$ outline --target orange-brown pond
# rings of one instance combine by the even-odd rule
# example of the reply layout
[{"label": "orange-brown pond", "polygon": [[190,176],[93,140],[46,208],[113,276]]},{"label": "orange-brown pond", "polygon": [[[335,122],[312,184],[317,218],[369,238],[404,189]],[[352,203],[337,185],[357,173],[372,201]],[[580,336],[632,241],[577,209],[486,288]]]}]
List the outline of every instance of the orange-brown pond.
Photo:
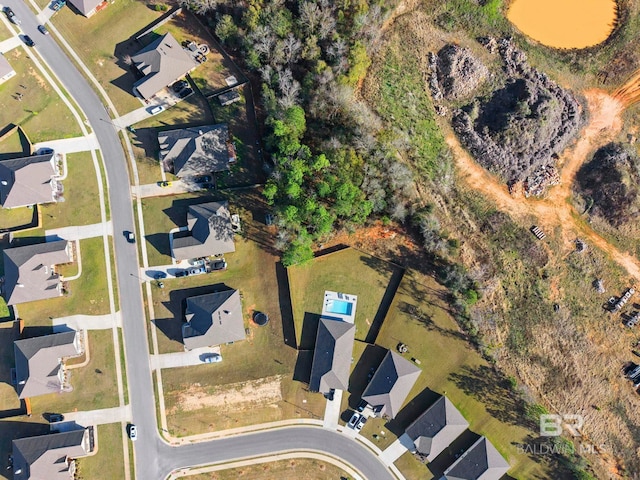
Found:
[{"label": "orange-brown pond", "polygon": [[608,38],[614,27],[616,19],[616,0],[513,0],[507,13],[508,19],[524,34],[545,45],[561,49],[582,48],[599,44]]}]

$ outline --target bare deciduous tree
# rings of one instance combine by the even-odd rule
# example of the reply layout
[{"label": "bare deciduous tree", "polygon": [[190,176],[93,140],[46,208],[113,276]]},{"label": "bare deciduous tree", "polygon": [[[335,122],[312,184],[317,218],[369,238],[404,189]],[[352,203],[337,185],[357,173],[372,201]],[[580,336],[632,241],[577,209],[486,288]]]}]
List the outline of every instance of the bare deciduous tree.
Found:
[{"label": "bare deciduous tree", "polygon": [[290,65],[298,61],[300,51],[302,47],[302,43],[290,32],[287,37],[284,41],[284,55],[286,63]]}]

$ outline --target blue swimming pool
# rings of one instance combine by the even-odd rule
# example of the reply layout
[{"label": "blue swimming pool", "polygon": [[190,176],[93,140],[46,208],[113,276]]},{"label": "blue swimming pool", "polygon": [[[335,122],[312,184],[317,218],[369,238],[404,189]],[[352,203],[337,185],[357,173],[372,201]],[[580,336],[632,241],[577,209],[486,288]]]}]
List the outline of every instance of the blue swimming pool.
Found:
[{"label": "blue swimming pool", "polygon": [[353,306],[354,305],[350,302],[339,300],[330,300],[327,305],[326,311],[330,313],[345,315],[351,315]]}]

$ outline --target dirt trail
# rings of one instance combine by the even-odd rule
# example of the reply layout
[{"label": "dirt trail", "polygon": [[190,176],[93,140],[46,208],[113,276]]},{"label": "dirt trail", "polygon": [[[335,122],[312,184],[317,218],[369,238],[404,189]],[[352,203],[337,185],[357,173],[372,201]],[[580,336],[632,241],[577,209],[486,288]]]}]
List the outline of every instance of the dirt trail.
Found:
[{"label": "dirt trail", "polygon": [[[589,90],[584,93],[588,103],[589,115],[589,123],[583,130],[575,145],[564,152],[560,159],[561,173],[561,183],[550,189],[546,198],[526,198],[520,195],[511,195],[504,184],[474,161],[462,147],[455,136],[449,135],[446,140],[453,152],[462,178],[473,188],[494,201],[499,209],[507,212],[520,221],[531,215],[535,216],[542,227],[551,230],[560,225],[562,231],[563,239],[568,248],[577,235],[609,254],[614,261],[626,269],[629,274],[640,281],[640,262],[630,254],[620,251],[593,230],[585,223],[578,220],[580,215],[570,203],[571,188],[578,171],[587,158],[590,151],[612,140],[622,127],[621,114],[626,104],[617,96],[612,96],[601,90]],[[640,73],[629,82],[640,82]],[[640,101],[640,85],[637,85],[639,98]],[[623,87],[618,91],[630,91]]]}]

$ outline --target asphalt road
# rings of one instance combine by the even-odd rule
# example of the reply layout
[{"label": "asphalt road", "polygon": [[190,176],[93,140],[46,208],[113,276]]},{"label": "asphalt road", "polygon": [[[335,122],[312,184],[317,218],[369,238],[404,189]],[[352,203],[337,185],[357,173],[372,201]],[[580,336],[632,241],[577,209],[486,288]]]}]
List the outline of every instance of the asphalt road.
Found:
[{"label": "asphalt road", "polygon": [[97,137],[106,166],[109,198],[113,225],[117,279],[126,355],[127,374],[133,421],[138,427],[138,439],[135,445],[136,480],[161,480],[175,468],[212,463],[219,461],[298,449],[311,449],[332,454],[351,464],[371,480],[393,480],[393,476],[374,454],[360,444],[335,432],[312,427],[291,427],[177,447],[171,447],[161,439],[158,432],[154,394],[149,359],[149,355],[136,245],[126,242],[123,231],[134,231],[133,207],[126,159],[116,130],[110,121],[105,107],[89,84],[53,39],[37,31],[37,18],[25,4],[18,0],[5,0],[4,4],[12,8],[22,22],[20,28],[36,42],[36,49],[85,114]]}]

